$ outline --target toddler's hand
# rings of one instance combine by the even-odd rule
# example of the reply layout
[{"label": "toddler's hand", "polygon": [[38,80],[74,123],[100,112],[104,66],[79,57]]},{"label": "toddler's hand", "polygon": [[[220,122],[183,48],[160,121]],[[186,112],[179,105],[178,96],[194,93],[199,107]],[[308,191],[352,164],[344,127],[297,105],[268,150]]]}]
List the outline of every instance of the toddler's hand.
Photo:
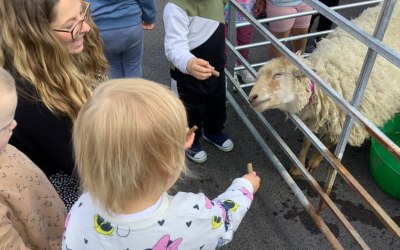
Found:
[{"label": "toddler's hand", "polygon": [[249,181],[250,181],[253,186],[253,194],[257,192],[259,188],[260,184],[260,178],[261,177],[257,176],[256,172],[252,172],[252,173],[247,174],[242,177],[246,179]]},{"label": "toddler's hand", "polygon": [[150,30],[154,28],[155,24],[153,23],[154,24],[148,23],[143,21],[142,24],[144,30]]},{"label": "toddler's hand", "polygon": [[187,135],[186,141],[184,146],[186,150],[187,149],[191,148],[191,147],[195,138],[195,134],[194,131],[188,134]]},{"label": "toddler's hand", "polygon": [[187,64],[187,71],[192,75],[199,80],[203,80],[207,79],[212,75],[212,71],[214,68],[209,63],[209,62],[199,58],[193,58],[189,60]]}]

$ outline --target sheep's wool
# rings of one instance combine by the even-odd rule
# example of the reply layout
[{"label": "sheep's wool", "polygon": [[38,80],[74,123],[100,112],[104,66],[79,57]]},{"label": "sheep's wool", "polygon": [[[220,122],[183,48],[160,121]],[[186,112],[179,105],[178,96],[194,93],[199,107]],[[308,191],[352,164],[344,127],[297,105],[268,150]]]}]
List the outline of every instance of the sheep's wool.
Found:
[{"label": "sheep's wool", "polygon": [[[306,59],[306,63],[312,68],[341,95],[348,100],[351,100],[367,51],[367,47],[342,29],[338,28],[320,42],[312,54]],[[377,126],[381,126],[397,112],[400,112],[400,69],[382,57],[378,56],[372,71],[359,111]],[[325,142],[337,142],[341,133],[345,119],[346,113],[316,87],[311,103],[306,103],[299,115],[303,120],[314,132],[318,133]],[[397,3],[384,38],[383,43],[395,51],[400,53],[400,14],[399,5]],[[366,9],[358,18],[351,21],[356,25],[372,35],[381,6]],[[351,146],[360,146],[369,135],[360,125],[356,124],[353,128],[348,141]],[[303,95],[309,96],[308,91],[302,91]],[[304,84],[308,84],[308,78]]]}]

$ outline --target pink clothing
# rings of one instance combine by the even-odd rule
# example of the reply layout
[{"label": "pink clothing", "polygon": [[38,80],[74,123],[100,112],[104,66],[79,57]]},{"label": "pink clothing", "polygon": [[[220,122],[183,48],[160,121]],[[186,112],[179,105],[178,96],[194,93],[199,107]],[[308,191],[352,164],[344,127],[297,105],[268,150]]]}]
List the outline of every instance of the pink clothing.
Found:
[{"label": "pink clothing", "polygon": [[[244,26],[246,27],[241,27],[236,29],[236,37],[238,47],[240,45],[250,44],[249,43],[251,42],[253,29],[251,26]],[[238,52],[247,60],[249,59],[249,49],[243,49]],[[228,35],[228,28],[226,24],[225,26],[225,36],[227,39]],[[237,64],[240,64],[239,60],[238,62],[237,60]]]},{"label": "pink clothing", "polygon": [[2,150],[0,150],[0,174],[1,178],[0,187],[0,249],[45,249],[49,250],[61,248],[61,240],[64,228],[64,223],[66,212],[65,206],[49,181],[41,170],[21,152],[13,146],[8,145]]},{"label": "pink clothing", "polygon": [[[285,32],[290,30],[293,28],[308,28],[310,24],[311,19],[312,15],[307,15],[309,16],[304,16],[300,17],[287,19],[271,22],[270,22],[269,26],[271,31],[276,32]],[[307,11],[311,11],[312,9],[311,7],[303,3],[298,5],[283,7],[275,5],[268,0],[266,3],[266,14],[268,18],[280,16],[285,15],[294,14]]]},{"label": "pink clothing", "polygon": [[[253,28],[251,25],[249,26],[242,27],[236,29],[236,40],[238,46],[243,45],[251,43]],[[255,15],[255,11],[254,7],[255,7],[256,0],[237,0],[238,3],[253,16]],[[248,61],[249,57],[249,49],[243,49],[238,52]],[[239,13],[237,13],[236,23],[245,22],[248,20]],[[229,14],[228,10],[229,2],[225,7],[225,14],[224,12],[226,22],[228,18]],[[228,28],[227,23],[225,26],[225,38],[229,37],[228,36]],[[237,60],[236,64],[241,64],[239,60]]]},{"label": "pink clothing", "polygon": [[[249,13],[253,16],[255,16],[255,11],[254,7],[255,7],[256,0],[236,0],[240,5],[242,7]],[[237,15],[236,19],[236,23],[246,22],[248,20],[243,15],[238,12]],[[229,11],[228,13],[229,6],[229,2],[225,7],[224,12],[225,20],[227,23],[229,16]]]}]

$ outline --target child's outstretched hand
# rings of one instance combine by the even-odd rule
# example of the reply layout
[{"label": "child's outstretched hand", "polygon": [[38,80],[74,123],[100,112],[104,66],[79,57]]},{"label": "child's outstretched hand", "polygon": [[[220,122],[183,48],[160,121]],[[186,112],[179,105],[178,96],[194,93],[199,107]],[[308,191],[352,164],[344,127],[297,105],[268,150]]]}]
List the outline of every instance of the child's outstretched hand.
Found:
[{"label": "child's outstretched hand", "polygon": [[251,173],[244,175],[243,178],[248,179],[246,180],[250,181],[253,186],[253,194],[257,192],[259,188],[260,184],[260,178],[261,177],[257,176],[256,172],[251,172]]},{"label": "child's outstretched hand", "polygon": [[212,74],[212,70],[214,70],[214,67],[211,66],[208,61],[198,58],[193,58],[189,60],[187,64],[187,71],[192,75],[199,80],[204,80],[209,78]]}]

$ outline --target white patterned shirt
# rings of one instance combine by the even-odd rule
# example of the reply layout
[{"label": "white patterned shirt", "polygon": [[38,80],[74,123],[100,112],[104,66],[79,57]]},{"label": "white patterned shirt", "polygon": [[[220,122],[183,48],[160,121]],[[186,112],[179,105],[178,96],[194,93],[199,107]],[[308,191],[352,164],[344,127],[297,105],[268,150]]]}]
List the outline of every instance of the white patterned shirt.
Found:
[{"label": "white patterned shirt", "polygon": [[173,196],[164,194],[158,207],[154,208],[151,213],[141,212],[143,216],[111,215],[93,201],[88,192],[83,194],[71,209],[66,222],[62,248],[66,250],[89,249],[137,249],[144,250],[151,249],[155,250],[194,249],[213,249],[223,246],[232,240],[233,235],[250,206],[253,199],[253,188],[250,182],[242,177],[234,180],[230,187],[223,193],[213,200],[208,199],[203,193],[199,194],[180,192]]}]

